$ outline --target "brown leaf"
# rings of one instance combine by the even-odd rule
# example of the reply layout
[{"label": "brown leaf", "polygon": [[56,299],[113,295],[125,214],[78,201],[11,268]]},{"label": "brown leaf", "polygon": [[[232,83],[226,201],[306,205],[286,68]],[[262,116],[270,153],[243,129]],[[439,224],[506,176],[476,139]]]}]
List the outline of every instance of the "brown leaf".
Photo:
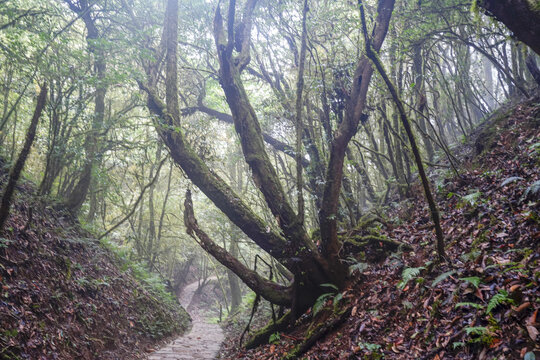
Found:
[{"label": "brown leaf", "polygon": [[531,325],[526,325],[526,328],[530,337],[533,341],[536,341],[537,337],[539,333],[535,326]]},{"label": "brown leaf", "polygon": [[537,313],[538,315],[538,309],[536,309],[529,319],[528,318],[527,324],[531,325],[536,323]]},{"label": "brown leaf", "polygon": [[531,303],[530,302],[526,302],[522,304],[516,308],[515,307],[515,312],[519,313],[524,310],[531,306]]}]

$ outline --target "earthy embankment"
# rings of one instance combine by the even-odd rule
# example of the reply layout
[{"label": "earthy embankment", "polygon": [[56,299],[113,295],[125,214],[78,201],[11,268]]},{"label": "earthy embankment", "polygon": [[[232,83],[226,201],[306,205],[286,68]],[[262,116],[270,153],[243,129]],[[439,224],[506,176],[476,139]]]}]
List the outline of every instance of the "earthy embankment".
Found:
[{"label": "earthy embankment", "polygon": [[[0,238],[0,359],[131,359],[142,358],[149,348],[156,346],[162,340],[183,332],[188,327],[189,317],[184,310],[161,289],[144,281],[140,268],[113,254],[67,217],[45,205],[35,202],[30,195],[34,190],[26,184],[18,187],[18,195],[4,233]],[[32,220],[28,225],[29,209],[33,209]]]}]

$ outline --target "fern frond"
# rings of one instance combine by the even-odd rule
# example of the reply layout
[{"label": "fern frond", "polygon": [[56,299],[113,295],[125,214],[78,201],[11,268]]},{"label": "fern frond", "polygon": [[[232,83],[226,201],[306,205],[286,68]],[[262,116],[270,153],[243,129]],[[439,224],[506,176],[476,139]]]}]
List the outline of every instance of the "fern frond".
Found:
[{"label": "fern frond", "polygon": [[498,306],[502,304],[510,304],[514,303],[514,300],[508,297],[508,292],[504,290],[500,290],[497,294],[492,297],[489,302],[486,309],[486,313],[489,314]]},{"label": "fern frond", "polygon": [[483,309],[484,307],[483,305],[475,303],[469,302],[460,302],[455,305],[455,308],[462,307],[472,307],[478,309]]},{"label": "fern frond", "polygon": [[409,281],[415,278],[419,275],[421,271],[425,269],[426,268],[422,266],[422,267],[411,268],[407,268],[403,270],[402,275],[402,281],[398,284],[398,288],[403,289]]}]

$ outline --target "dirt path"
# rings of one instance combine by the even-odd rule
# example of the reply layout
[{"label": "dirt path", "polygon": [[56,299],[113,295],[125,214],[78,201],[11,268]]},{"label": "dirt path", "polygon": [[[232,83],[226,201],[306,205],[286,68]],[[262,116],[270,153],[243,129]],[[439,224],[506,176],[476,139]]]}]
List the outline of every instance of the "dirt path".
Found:
[{"label": "dirt path", "polygon": [[220,325],[208,323],[201,311],[196,303],[192,303],[193,296],[198,286],[197,281],[185,287],[179,299],[183,307],[188,311],[192,318],[193,322],[192,330],[188,333],[176,339],[169,344],[149,356],[148,360],[157,360],[174,359],[178,360],[199,359],[209,360],[214,359],[217,354],[224,336]]}]

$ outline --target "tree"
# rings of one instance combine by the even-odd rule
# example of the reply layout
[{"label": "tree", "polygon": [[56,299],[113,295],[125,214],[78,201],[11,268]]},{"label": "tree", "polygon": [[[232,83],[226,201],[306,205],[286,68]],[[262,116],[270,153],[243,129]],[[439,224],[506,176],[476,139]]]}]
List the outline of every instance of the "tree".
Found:
[{"label": "tree", "polygon": [[107,86],[105,78],[106,74],[106,64],[105,53],[103,46],[100,42],[103,38],[103,34],[100,34],[93,16],[92,5],[85,0],[81,0],[76,4],[70,0],[64,0],[68,5],[72,11],[79,15],[83,20],[87,30],[87,34],[86,38],[89,52],[94,55],[94,69],[97,80],[94,103],[94,114],[92,123],[84,144],[86,155],[82,171],[76,184],[65,200],[65,206],[72,214],[76,215],[86,198],[90,187],[94,170],[99,158],[100,150],[100,140],[104,122],[105,114],[105,98],[107,91]]},{"label": "tree", "polygon": [[[367,92],[373,71],[367,58],[362,57],[357,64],[345,118],[336,130],[331,143],[330,157],[319,216],[322,249],[318,249],[313,238],[309,236],[285,194],[276,171],[267,154],[260,125],[242,80],[242,73],[250,63],[251,32],[256,0],[248,0],[245,4],[242,13],[238,15],[236,1],[230,0],[225,23],[218,5],[214,19],[214,36],[219,62],[219,81],[225,95],[243,151],[245,161],[250,167],[253,179],[275,219],[275,224],[266,224],[255,213],[230,187],[197,156],[182,134],[178,96],[177,54],[178,22],[178,0],[168,0],[167,4],[164,37],[166,52],[166,104],[161,101],[152,78],[139,86],[147,92],[149,109],[159,116],[156,122],[156,127],[176,163],[180,165],[190,179],[235,224],[262,249],[267,252],[294,274],[294,282],[288,286],[280,285],[261,278],[258,274],[244,266],[210,238],[196,221],[190,193],[186,195],[184,219],[187,229],[208,252],[239,276],[248,286],[271,302],[293,307],[293,313],[300,313],[307,309],[322,292],[321,283],[332,283],[340,287],[344,286],[347,274],[345,265],[340,257],[341,241],[338,237],[337,214],[343,176],[343,166],[347,145],[358,130],[365,105]],[[380,50],[386,34],[394,5],[394,0],[380,0],[373,37],[373,45]],[[154,64],[146,72],[153,75],[158,65]]]},{"label": "tree", "polygon": [[47,98],[47,87],[45,83],[41,88],[38,98],[33,116],[29,127],[26,133],[25,141],[22,149],[16,161],[9,174],[8,180],[3,192],[0,204],[0,232],[2,232],[5,223],[8,217],[12,198],[16,186],[29,154],[30,150],[35,138],[37,126],[43,110],[45,106]]},{"label": "tree", "polygon": [[527,45],[540,56],[540,5],[538,1],[522,0],[479,0],[478,5],[485,9],[488,15],[494,16],[498,20],[505,24],[514,34],[518,39]]}]

